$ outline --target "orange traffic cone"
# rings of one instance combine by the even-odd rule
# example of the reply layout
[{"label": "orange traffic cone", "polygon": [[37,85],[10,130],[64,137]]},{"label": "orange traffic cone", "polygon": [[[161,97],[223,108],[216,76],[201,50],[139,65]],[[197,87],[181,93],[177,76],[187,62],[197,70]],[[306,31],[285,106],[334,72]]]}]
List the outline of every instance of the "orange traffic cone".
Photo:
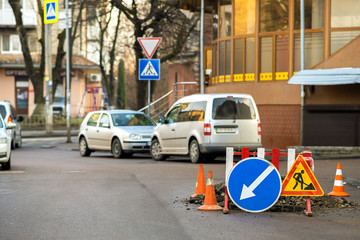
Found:
[{"label": "orange traffic cone", "polygon": [[196,197],[198,195],[204,195],[206,191],[205,178],[204,173],[203,166],[204,165],[200,164],[198,173],[196,185],[195,192],[191,197]]},{"label": "orange traffic cone", "polygon": [[344,197],[348,197],[349,195],[344,191],[343,180],[341,165],[339,162],[337,165],[336,175],[334,183],[334,187],[332,192],[328,193],[329,196]]},{"label": "orange traffic cone", "polygon": [[222,210],[222,207],[218,206],[217,203],[214,185],[213,180],[213,176],[212,171],[209,171],[209,175],[208,175],[206,191],[204,202],[204,204],[197,209],[201,210],[205,210],[207,211],[216,210]]}]

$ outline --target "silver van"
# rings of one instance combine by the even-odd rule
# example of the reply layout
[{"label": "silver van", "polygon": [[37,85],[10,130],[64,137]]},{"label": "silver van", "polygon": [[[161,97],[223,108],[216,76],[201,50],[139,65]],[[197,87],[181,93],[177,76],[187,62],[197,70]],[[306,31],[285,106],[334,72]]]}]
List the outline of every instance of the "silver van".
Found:
[{"label": "silver van", "polygon": [[163,160],[169,155],[189,155],[192,163],[196,163],[202,160],[213,160],[220,155],[224,155],[226,151],[226,147],[234,147],[235,151],[245,147],[255,150],[261,146],[261,128],[259,114],[255,103],[251,95],[245,94],[195,94],[183,98],[174,103],[166,115],[159,117],[159,124],[155,127],[151,145],[151,155],[154,160]]}]

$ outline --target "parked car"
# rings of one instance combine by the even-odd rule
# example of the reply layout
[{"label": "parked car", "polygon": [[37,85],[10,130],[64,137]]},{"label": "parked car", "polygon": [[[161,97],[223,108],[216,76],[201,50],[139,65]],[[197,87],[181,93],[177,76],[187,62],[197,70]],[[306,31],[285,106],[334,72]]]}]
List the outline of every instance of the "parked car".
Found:
[{"label": "parked car", "polygon": [[79,148],[81,156],[90,156],[91,152],[98,151],[110,151],[116,159],[124,156],[128,156],[134,153],[149,152],[151,143],[151,138],[156,124],[152,119],[142,112],[129,110],[105,110],[103,111],[96,111],[88,113],[80,126],[79,139]]},{"label": "parked car", "polygon": [[53,104],[53,114],[55,115],[59,115],[64,116],[66,112],[65,111],[65,98],[63,97],[54,97]]},{"label": "parked car", "polygon": [[179,99],[170,109],[165,116],[159,116],[159,124],[154,130],[151,147],[151,152],[153,160],[163,160],[169,155],[189,155],[192,163],[196,163],[206,158],[206,160],[212,160],[220,155],[224,155],[226,151],[226,147],[234,147],[235,150],[239,150],[244,147],[254,150],[261,146],[261,130],[259,114],[255,103],[251,95],[244,94],[196,94]]},{"label": "parked car", "polygon": [[8,132],[11,137],[11,149],[15,149],[15,147],[21,148],[22,144],[22,139],[20,122],[24,119],[22,116],[17,116],[15,108],[11,104],[9,101],[0,101],[0,114],[2,117],[4,121],[6,126],[10,123],[14,123],[16,127],[15,128],[11,128]]},{"label": "parked car", "polygon": [[14,129],[16,126],[16,124],[12,123],[5,124],[3,120],[1,114],[0,117],[0,163],[2,167],[2,170],[10,170],[11,168],[11,138],[8,134],[7,130],[10,129]]}]

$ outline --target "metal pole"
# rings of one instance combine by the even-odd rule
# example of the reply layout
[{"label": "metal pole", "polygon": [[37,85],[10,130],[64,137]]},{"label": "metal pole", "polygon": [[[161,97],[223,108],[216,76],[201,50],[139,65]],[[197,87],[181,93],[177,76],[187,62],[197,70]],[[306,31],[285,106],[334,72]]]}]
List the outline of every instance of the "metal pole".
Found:
[{"label": "metal pole", "polygon": [[46,92],[46,96],[45,100],[46,106],[46,132],[47,134],[51,134],[53,130],[53,124],[52,93],[52,87],[53,83],[52,74],[52,69],[51,48],[51,24],[45,24],[45,63],[46,67],[45,70]]},{"label": "metal pole", "polygon": [[[300,3],[300,12],[301,10],[300,16],[301,20],[301,24],[300,28],[301,28],[300,34],[301,60],[301,71],[304,70],[305,66],[305,56],[304,41],[305,19],[304,20],[305,15],[304,0],[301,0]],[[300,145],[303,145],[303,118],[304,100],[305,94],[303,85],[301,85],[301,117],[300,122],[301,120],[300,127]]]},{"label": "metal pole", "polygon": [[151,103],[151,80],[148,80],[148,114],[150,118],[151,109],[150,111]]},{"label": "metal pole", "polygon": [[65,0],[65,5],[66,9],[65,13],[66,31],[66,103],[67,131],[67,142],[69,143],[73,142],[71,140],[71,114],[70,95],[70,56],[69,35],[69,19],[68,4],[68,0]]},{"label": "metal pole", "polygon": [[204,92],[204,0],[201,0],[201,20],[200,39],[200,93],[203,94]]}]

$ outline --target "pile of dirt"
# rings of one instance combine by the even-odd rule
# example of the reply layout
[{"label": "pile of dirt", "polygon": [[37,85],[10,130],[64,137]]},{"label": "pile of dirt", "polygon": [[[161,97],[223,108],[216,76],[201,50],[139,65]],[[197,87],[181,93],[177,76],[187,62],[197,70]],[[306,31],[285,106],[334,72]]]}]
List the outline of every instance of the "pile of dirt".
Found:
[{"label": "pile of dirt", "polygon": [[[348,201],[344,198],[339,198],[325,195],[320,197],[311,197],[311,206],[312,210],[317,210],[333,208],[356,208],[360,209],[360,205],[355,202]],[[306,205],[306,197],[284,196],[280,196],[279,200],[269,209],[269,211],[276,212],[301,212],[305,209]],[[225,190],[225,183],[219,183],[214,186],[217,200],[219,206],[224,206]],[[193,198],[191,197],[185,200],[186,203],[202,205],[205,196],[199,195]],[[229,209],[238,209],[232,202],[229,198]]]}]

